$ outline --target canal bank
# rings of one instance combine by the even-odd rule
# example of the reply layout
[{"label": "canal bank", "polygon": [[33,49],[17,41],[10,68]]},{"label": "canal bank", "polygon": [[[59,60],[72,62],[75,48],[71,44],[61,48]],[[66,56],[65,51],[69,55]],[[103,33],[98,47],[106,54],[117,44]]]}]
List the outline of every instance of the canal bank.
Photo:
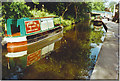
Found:
[{"label": "canal bank", "polygon": [[92,74],[91,79],[118,79],[118,36],[119,38],[118,31],[118,24],[114,22],[110,21],[107,21],[105,18],[103,21],[104,25],[105,23],[108,29],[106,34],[105,41],[104,40],[103,45],[99,54],[99,56],[94,69]]}]

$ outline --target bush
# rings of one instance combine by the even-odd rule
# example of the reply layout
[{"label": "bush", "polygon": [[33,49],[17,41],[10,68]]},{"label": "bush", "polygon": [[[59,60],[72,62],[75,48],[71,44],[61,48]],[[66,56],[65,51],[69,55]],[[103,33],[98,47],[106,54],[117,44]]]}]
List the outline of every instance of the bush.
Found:
[{"label": "bush", "polygon": [[[34,17],[43,17],[54,16],[58,16],[52,13],[48,13],[47,11],[43,11],[35,9],[33,10],[31,10],[30,13],[33,14]],[[72,21],[70,20],[65,20],[61,19],[61,24],[62,22],[63,26],[68,26],[72,24]],[[55,24],[58,24],[60,20],[58,19],[60,18],[56,18],[55,20],[54,18]]]},{"label": "bush", "polygon": [[61,20],[61,22],[63,25],[64,26],[68,26],[72,24],[72,21],[70,20]]},{"label": "bush", "polygon": [[31,10],[30,13],[33,14],[34,17],[42,17],[53,16],[57,16],[55,14],[46,12],[44,11],[33,9],[35,10]]},{"label": "bush", "polygon": [[21,2],[3,2],[2,11],[3,19],[8,19],[9,18],[16,19],[24,17],[32,17],[33,15],[29,12],[29,8],[31,7],[29,7],[23,3]]}]

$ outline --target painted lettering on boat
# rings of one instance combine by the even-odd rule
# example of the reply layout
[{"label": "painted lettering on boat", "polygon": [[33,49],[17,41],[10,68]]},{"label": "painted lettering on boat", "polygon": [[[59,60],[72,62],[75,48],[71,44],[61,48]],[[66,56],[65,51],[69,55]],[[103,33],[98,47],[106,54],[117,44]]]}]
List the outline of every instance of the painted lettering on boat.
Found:
[{"label": "painted lettering on boat", "polygon": [[40,21],[39,20],[35,20],[33,21],[25,21],[26,34],[35,32],[40,31]]},{"label": "painted lettering on boat", "polygon": [[37,51],[28,55],[27,58],[27,66],[28,66],[39,60],[41,56],[41,49]]}]

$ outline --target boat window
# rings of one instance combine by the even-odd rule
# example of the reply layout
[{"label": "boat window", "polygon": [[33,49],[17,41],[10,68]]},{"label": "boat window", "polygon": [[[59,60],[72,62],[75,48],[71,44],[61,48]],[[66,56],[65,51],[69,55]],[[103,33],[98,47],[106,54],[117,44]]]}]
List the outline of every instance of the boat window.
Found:
[{"label": "boat window", "polygon": [[48,18],[44,19],[41,19],[41,30],[49,30],[47,29],[51,28],[49,29],[54,28],[54,23],[53,18]]},{"label": "boat window", "polygon": [[17,25],[11,24],[11,31],[12,35],[14,35],[18,33],[20,33],[20,25],[17,26],[19,27],[15,26]]},{"label": "boat window", "polygon": [[53,28],[54,26],[53,20],[48,20],[48,28]]},{"label": "boat window", "polygon": [[45,20],[41,22],[41,30],[47,30],[48,29],[48,25],[46,20]]}]

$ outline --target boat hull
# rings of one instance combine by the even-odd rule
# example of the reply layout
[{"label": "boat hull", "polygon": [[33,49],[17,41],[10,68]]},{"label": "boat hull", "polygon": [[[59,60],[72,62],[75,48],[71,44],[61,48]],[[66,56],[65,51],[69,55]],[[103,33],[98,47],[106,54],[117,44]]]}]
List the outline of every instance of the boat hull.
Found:
[{"label": "boat hull", "polygon": [[[36,50],[37,50],[55,41],[57,41],[57,40],[62,38],[63,34],[63,30],[59,31],[57,31],[56,33],[56,31],[45,35],[43,38],[38,39],[36,39],[40,37],[38,37],[31,40],[34,42],[29,42],[29,38],[27,41],[17,42],[11,42],[7,43],[7,51],[8,53],[4,56],[9,57],[21,57],[21,55],[17,55],[17,53],[24,51],[27,51],[27,54],[29,54]],[[24,54],[22,54],[22,56],[26,55],[26,53]],[[34,50],[31,50],[32,49]]]},{"label": "boat hull", "polygon": [[27,50],[27,41],[23,41],[21,42],[17,42],[11,43],[7,43],[7,51],[10,52],[18,52]]}]

